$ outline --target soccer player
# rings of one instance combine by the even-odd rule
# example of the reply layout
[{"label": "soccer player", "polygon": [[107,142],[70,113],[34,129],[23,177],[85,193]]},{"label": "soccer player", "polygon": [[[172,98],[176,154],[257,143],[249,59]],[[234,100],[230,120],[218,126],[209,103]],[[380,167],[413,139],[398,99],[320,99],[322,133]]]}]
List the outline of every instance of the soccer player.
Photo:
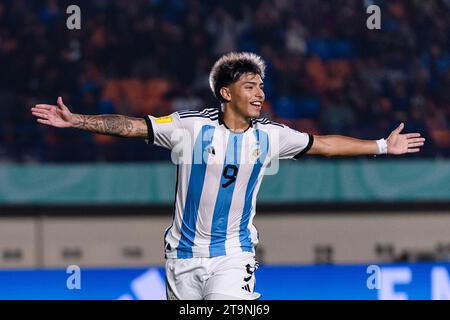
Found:
[{"label": "soccer player", "polygon": [[245,53],[228,53],[215,62],[210,74],[210,87],[221,104],[221,108],[208,108],[201,111],[180,111],[164,117],[156,118],[150,115],[142,118],[136,118],[119,115],[88,115],[74,114],[65,106],[61,97],[57,98],[57,105],[38,104],[30,110],[40,123],[62,128],[71,127],[109,135],[144,138],[149,143],[172,150],[173,159],[177,164],[177,177],[175,210],[171,226],[164,232],[167,286],[167,299],[257,299],[261,295],[254,291],[255,277],[254,273],[258,266],[254,256],[259,237],[257,230],[253,224],[256,198],[263,176],[270,163],[279,159],[298,159],[304,154],[329,156],[348,156],[386,154],[395,155],[418,152],[425,139],[418,133],[402,134],[403,122],[386,139],[364,140],[338,135],[313,135],[294,130],[284,125],[259,117],[265,99],[263,81],[265,74],[265,63],[257,54]]}]

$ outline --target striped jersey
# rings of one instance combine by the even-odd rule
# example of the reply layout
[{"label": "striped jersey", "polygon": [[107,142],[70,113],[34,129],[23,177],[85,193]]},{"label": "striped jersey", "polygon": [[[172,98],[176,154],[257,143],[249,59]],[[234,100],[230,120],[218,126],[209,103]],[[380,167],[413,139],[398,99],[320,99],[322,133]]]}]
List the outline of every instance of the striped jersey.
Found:
[{"label": "striped jersey", "polygon": [[246,132],[236,133],[228,129],[224,123],[222,111],[217,108],[209,108],[202,111],[179,111],[165,117],[156,118],[148,115],[146,121],[149,133],[148,142],[172,150],[172,159],[177,165],[177,177],[176,192],[172,225],[164,232],[165,258],[213,257],[233,254],[240,252],[254,252],[259,238],[258,232],[253,223],[255,212],[257,195],[264,173],[279,159],[297,159],[309,150],[313,142],[313,136],[299,132],[281,124],[270,121],[264,118],[252,119]]}]

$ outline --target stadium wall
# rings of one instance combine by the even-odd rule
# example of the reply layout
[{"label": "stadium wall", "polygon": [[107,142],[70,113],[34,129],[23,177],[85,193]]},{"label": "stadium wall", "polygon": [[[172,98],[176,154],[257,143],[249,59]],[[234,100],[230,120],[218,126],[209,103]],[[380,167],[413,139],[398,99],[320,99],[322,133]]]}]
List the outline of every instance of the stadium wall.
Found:
[{"label": "stadium wall", "polygon": [[[450,261],[450,242],[448,230],[450,223],[450,214],[443,212],[416,212],[412,210],[408,213],[383,212],[369,213],[319,213],[284,214],[274,212],[256,216],[255,223],[260,234],[260,244],[257,250],[257,257],[260,262],[266,264],[331,264],[405,262],[426,261]],[[171,215],[157,216],[134,216],[129,212],[124,212],[123,216],[83,216],[63,217],[49,216],[12,218],[0,218],[0,268],[49,267],[64,267],[69,265],[92,266],[160,266],[164,264],[162,235],[165,229],[170,225]]]},{"label": "stadium wall", "polygon": [[[295,162],[282,162],[277,175],[267,176],[262,184],[258,199],[256,223],[261,235],[261,241],[257,253],[259,260],[265,263],[344,263],[408,261],[450,260],[450,240],[446,226],[450,226],[450,160],[421,160],[359,159],[355,160],[306,160]],[[162,235],[172,218],[176,167],[169,163],[145,164],[34,165],[0,165],[0,268],[17,267],[59,267],[71,264],[91,266],[158,266],[163,264]]]}]

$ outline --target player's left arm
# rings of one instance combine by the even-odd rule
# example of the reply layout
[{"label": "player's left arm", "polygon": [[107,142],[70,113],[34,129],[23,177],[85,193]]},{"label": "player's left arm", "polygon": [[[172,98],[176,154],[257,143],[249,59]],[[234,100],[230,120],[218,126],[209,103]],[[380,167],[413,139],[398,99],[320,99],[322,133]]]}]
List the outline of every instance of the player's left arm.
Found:
[{"label": "player's left arm", "polygon": [[424,145],[425,138],[421,137],[421,133],[414,133],[400,134],[404,127],[403,122],[397,128],[393,130],[384,143],[381,139],[377,142],[376,140],[363,140],[341,135],[314,135],[313,144],[306,154],[317,155],[323,155],[328,157],[335,156],[348,156],[369,155],[386,153],[389,154],[397,155],[409,153],[415,153],[420,151],[420,147]]}]

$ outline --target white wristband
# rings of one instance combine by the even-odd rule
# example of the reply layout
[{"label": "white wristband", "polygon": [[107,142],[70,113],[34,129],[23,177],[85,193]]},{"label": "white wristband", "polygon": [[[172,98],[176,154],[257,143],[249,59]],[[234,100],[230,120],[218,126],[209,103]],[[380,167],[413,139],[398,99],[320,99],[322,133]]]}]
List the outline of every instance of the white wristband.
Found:
[{"label": "white wristband", "polygon": [[387,154],[387,143],[385,139],[384,138],[382,139],[376,140],[376,141],[378,148],[378,154]]}]

